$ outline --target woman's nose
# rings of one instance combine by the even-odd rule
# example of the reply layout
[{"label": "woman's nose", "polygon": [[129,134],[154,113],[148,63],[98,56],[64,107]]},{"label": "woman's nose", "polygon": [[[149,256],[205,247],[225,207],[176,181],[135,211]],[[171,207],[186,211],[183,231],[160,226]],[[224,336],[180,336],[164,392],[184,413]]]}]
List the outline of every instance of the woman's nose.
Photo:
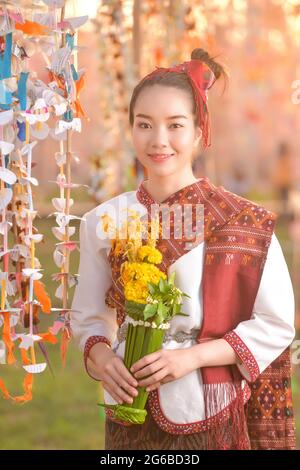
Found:
[{"label": "woman's nose", "polygon": [[160,128],[155,129],[151,134],[151,143],[153,148],[158,147],[168,147],[168,134],[166,129],[160,127]]}]

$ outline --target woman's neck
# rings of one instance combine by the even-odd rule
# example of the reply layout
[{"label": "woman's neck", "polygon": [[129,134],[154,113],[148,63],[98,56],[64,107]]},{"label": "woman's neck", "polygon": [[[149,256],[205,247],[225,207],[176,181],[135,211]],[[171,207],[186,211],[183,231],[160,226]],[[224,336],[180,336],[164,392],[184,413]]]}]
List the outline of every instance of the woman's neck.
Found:
[{"label": "woman's neck", "polygon": [[143,183],[145,188],[155,201],[162,202],[174,193],[187,186],[199,180],[199,178],[195,178],[194,173],[189,173],[185,175],[183,174],[179,175],[177,174],[164,176],[154,175],[149,175],[147,179]]}]

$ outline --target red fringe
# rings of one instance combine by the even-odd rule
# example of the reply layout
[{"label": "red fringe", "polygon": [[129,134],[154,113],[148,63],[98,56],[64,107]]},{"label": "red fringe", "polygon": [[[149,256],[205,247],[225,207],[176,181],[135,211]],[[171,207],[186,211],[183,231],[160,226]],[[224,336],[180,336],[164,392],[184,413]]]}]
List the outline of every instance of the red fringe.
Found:
[{"label": "red fringe", "polygon": [[[250,450],[251,448],[247,425],[247,421],[244,406],[244,395],[240,382],[226,383],[204,384],[204,398],[206,419],[215,415],[215,423],[205,432],[207,440],[206,446],[207,450]],[[230,425],[230,435],[228,435],[228,426],[224,426],[224,412],[228,418]],[[223,403],[226,402],[224,411],[217,414],[217,409],[220,409],[220,403]],[[226,406],[227,402],[230,405]]]}]

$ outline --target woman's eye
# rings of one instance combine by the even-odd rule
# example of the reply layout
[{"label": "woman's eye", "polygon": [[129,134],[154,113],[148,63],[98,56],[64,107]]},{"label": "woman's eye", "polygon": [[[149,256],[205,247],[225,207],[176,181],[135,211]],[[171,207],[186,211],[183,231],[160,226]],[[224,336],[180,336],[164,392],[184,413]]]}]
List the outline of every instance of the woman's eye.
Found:
[{"label": "woman's eye", "polygon": [[172,124],[172,125],[180,127],[184,127],[183,126],[177,123],[176,123]]},{"label": "woman's eye", "polygon": [[[146,129],[144,128],[147,128],[142,126],[147,126],[150,124],[144,123],[140,123],[139,122],[138,127]],[[172,123],[170,127],[175,126],[179,126],[174,128],[183,127],[182,125],[177,123]]]},{"label": "woman's eye", "polygon": [[149,124],[145,123],[140,123],[139,122],[138,127],[144,128],[146,128],[141,126],[145,125],[147,126]]}]

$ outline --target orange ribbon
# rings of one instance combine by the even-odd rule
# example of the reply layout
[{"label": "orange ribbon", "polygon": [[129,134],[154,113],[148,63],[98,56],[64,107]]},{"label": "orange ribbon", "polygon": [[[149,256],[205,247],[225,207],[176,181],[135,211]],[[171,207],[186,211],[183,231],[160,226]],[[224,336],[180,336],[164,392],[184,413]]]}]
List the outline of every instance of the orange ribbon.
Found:
[{"label": "orange ribbon", "polygon": [[[76,96],[76,100],[74,101],[74,105],[77,117],[87,117],[86,114],[83,109],[79,99],[80,92],[81,92],[85,84],[85,77],[83,73],[80,78],[75,82]],[[67,94],[65,86],[65,80],[63,76],[57,75],[51,71],[49,71],[49,78],[51,82],[54,81],[56,82],[60,90],[64,91],[64,97],[68,96],[67,95]]]},{"label": "orange ribbon", "polygon": [[82,107],[79,99],[79,95],[85,84],[85,78],[83,73],[80,78],[75,82],[76,92],[76,99],[74,103],[75,109],[76,109],[77,117],[86,117],[86,115]]},{"label": "orange ribbon", "polygon": [[36,280],[33,281],[34,292],[38,301],[41,303],[42,311],[45,313],[50,314],[51,312],[51,300],[47,293],[45,289],[45,285],[40,281]]},{"label": "orange ribbon", "polygon": [[23,383],[24,394],[16,397],[11,397],[14,401],[18,403],[23,404],[26,402],[31,400],[32,398],[33,378],[33,374],[29,373],[28,372],[25,376]]},{"label": "orange ribbon", "polygon": [[21,30],[23,33],[34,36],[45,35],[49,34],[50,30],[45,26],[41,24],[35,22],[29,21],[26,20],[24,23],[15,23],[15,27],[17,30]]},{"label": "orange ribbon", "polygon": [[27,365],[31,364],[31,361],[28,356],[27,353],[26,349],[22,348],[20,348],[22,360],[22,364]]},{"label": "orange ribbon", "polygon": [[37,333],[42,339],[45,343],[46,342],[53,344],[55,344],[59,341],[58,340],[55,335],[54,335],[49,331],[45,333]]},{"label": "orange ribbon", "polygon": [[4,384],[3,380],[0,377],[0,390],[3,392],[4,396],[5,399],[9,399],[10,397],[10,395]]},{"label": "orange ribbon", "polygon": [[33,374],[27,373],[25,376],[23,383],[24,394],[14,397],[11,396],[6,388],[2,379],[0,379],[0,389],[3,393],[4,395],[4,399],[10,399],[15,402],[18,403],[23,404],[28,401],[32,400],[33,375]]},{"label": "orange ribbon", "polygon": [[11,364],[15,364],[16,360],[13,354],[14,344],[11,338],[10,319],[10,314],[7,312],[3,312],[0,314],[2,314],[4,318],[3,331],[2,336],[7,349],[7,363],[11,365]]}]

